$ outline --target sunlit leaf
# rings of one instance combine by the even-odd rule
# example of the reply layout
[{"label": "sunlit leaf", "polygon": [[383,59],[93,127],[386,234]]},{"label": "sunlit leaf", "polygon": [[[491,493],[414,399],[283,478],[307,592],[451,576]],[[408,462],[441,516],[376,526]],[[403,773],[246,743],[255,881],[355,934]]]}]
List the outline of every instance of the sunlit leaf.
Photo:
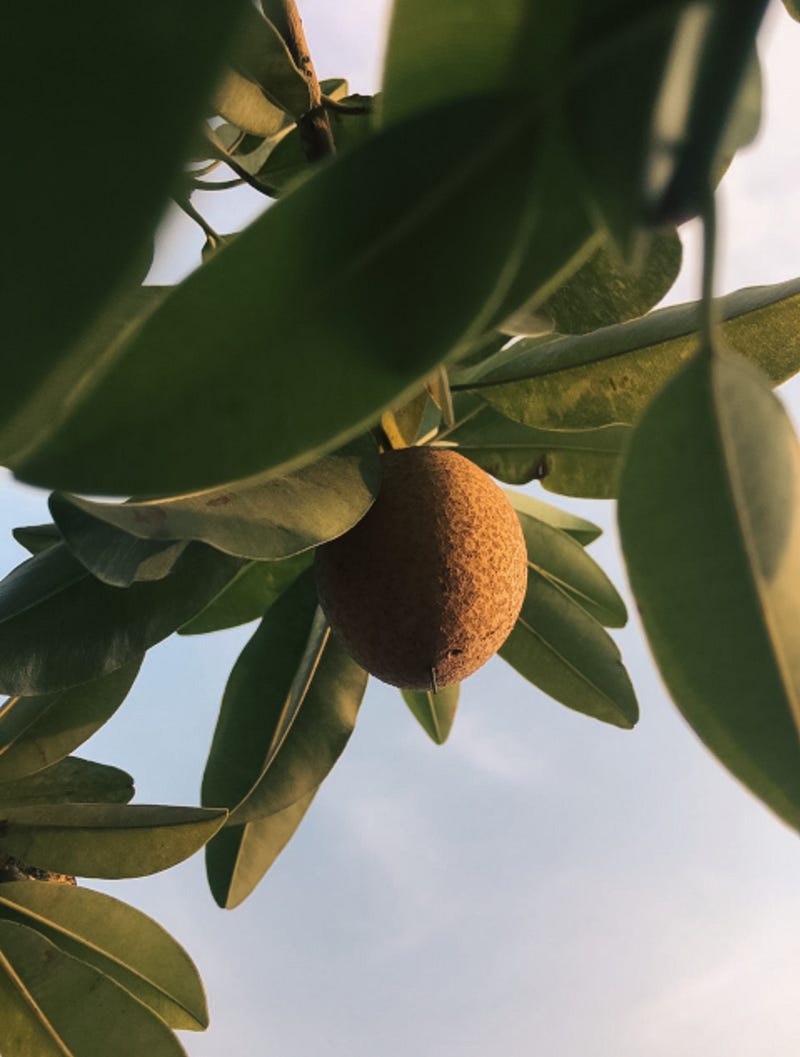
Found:
[{"label": "sunlit leaf", "polygon": [[63,758],[85,741],[111,717],[125,698],[139,670],[140,662],[138,658],[101,679],[54,693],[29,697],[11,697],[0,708],[0,781],[4,782],[37,772]]},{"label": "sunlit leaf", "polygon": [[75,803],[127,803],[134,795],[133,779],[125,772],[117,768],[76,757],[68,757],[47,768],[15,780],[4,780],[0,782],[0,808],[30,806],[40,804]]},{"label": "sunlit leaf", "polygon": [[525,494],[507,489],[505,493],[512,505],[520,515],[532,517],[564,532],[584,546],[592,542],[602,534],[602,530],[591,522],[560,508]]},{"label": "sunlit leaf", "polygon": [[135,805],[51,804],[45,806],[4,809],[0,833],[4,853],[40,868],[79,876],[113,878],[142,876],[166,869],[193,854],[209,840],[225,822],[227,814],[224,810],[186,807]]},{"label": "sunlit leaf", "polygon": [[[481,388],[481,396],[506,416],[536,428],[573,429],[593,428],[616,423],[634,423],[651,399],[698,347],[699,306],[691,303],[658,310],[641,319],[603,329],[597,333],[535,342],[529,349],[524,339],[512,347],[518,351],[501,367],[469,385]],[[743,289],[718,300],[722,318],[721,330],[726,344],[760,366],[775,385],[785,381],[800,369],[800,279],[776,285]]]},{"label": "sunlit leaf", "polygon": [[108,537],[108,526],[153,545],[152,541],[199,540],[229,554],[257,560],[287,558],[339,536],[361,519],[373,502],[380,483],[380,465],[377,447],[371,436],[365,436],[287,476],[248,480],[188,496],[119,504],[99,503],[73,496],[53,495],[50,508],[70,549],[105,582],[125,581],[126,556],[134,549],[124,547],[124,538],[114,547],[114,534]]},{"label": "sunlit leaf", "polygon": [[241,566],[241,561],[195,542],[183,554],[170,577],[150,583],[138,583],[124,590],[106,585],[92,577],[61,543],[29,559],[0,582],[0,687],[6,693],[26,695],[49,693],[96,679],[141,657],[144,651],[188,621],[225,587]]},{"label": "sunlit leaf", "polygon": [[401,690],[402,697],[409,709],[425,731],[436,744],[441,745],[447,740],[454,720],[458,703],[460,688],[458,684],[453,684],[438,692]]},{"label": "sunlit leaf", "polygon": [[[619,514],[623,549],[631,583],[653,654],[676,704],[705,745],[749,788],[790,824],[800,829],[800,710],[800,605],[796,588],[800,575],[800,533],[798,529],[800,452],[789,421],[762,374],[740,357],[719,353],[693,360],[658,396],[637,429],[622,479]],[[680,482],[679,487],[664,487],[664,481]]]},{"label": "sunlit leaf", "polygon": [[166,1023],[120,985],[82,960],[71,956],[30,927],[0,919],[0,1006],[3,1010],[2,1039],[4,1057],[83,1057],[104,1052],[124,1057],[186,1057],[184,1050]]},{"label": "sunlit leaf", "polygon": [[[536,119],[526,109],[493,102],[458,104],[387,130],[317,171],[175,289],[123,346],[111,351],[101,371],[88,371],[76,388],[62,394],[66,418],[52,420],[50,437],[12,464],[20,478],[66,490],[99,494],[176,494],[270,470],[277,475],[296,469],[363,432],[387,406],[412,395],[432,369],[472,333],[478,334],[510,277],[505,270],[518,242],[528,238],[525,205],[531,194],[531,171],[537,147]],[[489,132],[474,136],[484,121]],[[280,264],[265,271],[264,260]]]},{"label": "sunlit leaf", "polygon": [[0,886],[0,917],[34,929],[65,952],[92,966],[118,983],[161,1017],[172,1028],[203,1030],[209,1023],[202,983],[188,954],[160,925],[138,910],[107,895],[79,887],[14,882]]},{"label": "sunlit leaf", "polygon": [[269,100],[259,86],[251,80],[234,70],[230,69],[225,71],[215,87],[212,103],[216,113],[247,133],[265,137],[275,135],[286,123],[286,115],[284,111]]},{"label": "sunlit leaf", "polygon": [[269,816],[241,825],[225,826],[205,847],[207,875],[211,892],[218,905],[227,909],[234,908],[250,895],[291,838],[305,815],[316,793],[312,791],[289,806]]},{"label": "sunlit leaf", "polygon": [[562,704],[600,720],[624,728],[632,728],[638,719],[638,707],[633,689],[616,645],[599,623],[548,578],[529,567],[527,592],[517,624],[498,654],[529,681]]},{"label": "sunlit leaf", "polygon": [[305,552],[294,557],[277,562],[249,562],[214,600],[195,617],[178,629],[178,633],[184,635],[202,634],[247,623],[260,618],[285,589],[310,565],[313,559],[313,552]]}]

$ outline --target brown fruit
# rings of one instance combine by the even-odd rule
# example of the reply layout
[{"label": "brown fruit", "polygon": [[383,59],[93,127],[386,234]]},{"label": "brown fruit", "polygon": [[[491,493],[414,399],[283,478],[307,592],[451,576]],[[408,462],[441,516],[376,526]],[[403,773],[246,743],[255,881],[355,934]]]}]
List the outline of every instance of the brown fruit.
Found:
[{"label": "brown fruit", "polygon": [[490,659],[511,632],[520,611],[528,579],[525,542],[516,514],[500,488],[480,469],[453,450],[413,447],[387,452],[382,458],[383,479],[378,498],[366,516],[346,534],[319,548],[315,562],[320,603],[332,627],[351,656],[369,672],[387,683],[408,689],[435,690],[464,679]]}]

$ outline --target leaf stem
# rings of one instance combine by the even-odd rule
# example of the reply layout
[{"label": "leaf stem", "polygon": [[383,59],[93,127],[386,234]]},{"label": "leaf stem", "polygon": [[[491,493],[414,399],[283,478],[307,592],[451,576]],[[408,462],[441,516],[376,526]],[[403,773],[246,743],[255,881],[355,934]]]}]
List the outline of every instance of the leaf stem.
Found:
[{"label": "leaf stem", "polygon": [[182,197],[175,195],[173,199],[180,209],[202,229],[210,243],[216,245],[220,245],[222,241],[221,237],[195,208],[191,203],[188,197]]},{"label": "leaf stem", "polygon": [[715,196],[713,189],[709,187],[705,197],[702,214],[703,232],[702,271],[700,313],[700,327],[701,349],[704,354],[712,355],[717,346],[717,338],[719,322],[719,310],[714,298],[715,265],[717,250],[717,218]]}]

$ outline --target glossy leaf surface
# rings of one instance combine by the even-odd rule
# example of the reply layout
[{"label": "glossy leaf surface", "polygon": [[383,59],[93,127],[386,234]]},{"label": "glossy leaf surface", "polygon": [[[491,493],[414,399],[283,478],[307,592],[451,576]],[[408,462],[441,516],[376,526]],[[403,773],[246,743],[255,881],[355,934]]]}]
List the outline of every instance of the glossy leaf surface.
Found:
[{"label": "glossy leaf surface", "polygon": [[0,582],[0,687],[7,693],[26,695],[49,693],[98,678],[130,663],[202,609],[233,578],[241,562],[196,542],[187,549],[170,577],[151,583],[140,583],[124,590],[105,585],[91,576],[61,543],[29,559]]},{"label": "glossy leaf surface", "polygon": [[[481,385],[481,396],[508,417],[537,428],[574,429],[594,428],[615,423],[635,423],[649,401],[678,370],[697,348],[698,305],[691,303],[658,310],[643,318],[582,336],[559,338],[527,348],[525,340],[516,345],[517,353],[506,364],[471,386]],[[762,368],[774,385],[783,382],[800,369],[800,279],[773,286],[746,288],[720,299],[721,329],[726,344]]]},{"label": "glossy leaf surface", "polygon": [[285,589],[310,565],[313,559],[313,552],[304,552],[296,557],[276,562],[251,562],[241,570],[224,590],[203,610],[185,625],[178,629],[178,633],[184,635],[201,634],[240,625],[260,618]]},{"label": "glossy leaf surface", "polygon": [[0,812],[7,807],[21,807],[43,804],[78,803],[82,804],[99,803],[127,803],[134,795],[134,783],[130,775],[118,768],[75,757],[67,757],[49,767],[34,774],[11,780],[0,782]]},{"label": "glossy leaf surface", "polygon": [[400,690],[402,697],[411,712],[428,735],[436,744],[441,745],[446,742],[454,721],[458,703],[460,688],[458,683],[444,688],[440,692]]},{"label": "glossy leaf surface", "polygon": [[[80,399],[65,402],[68,418],[53,422],[50,437],[13,464],[22,479],[70,491],[100,494],[175,494],[271,470],[278,476],[294,470],[362,433],[388,405],[413,394],[426,375],[480,325],[505,278],[504,268],[512,255],[530,191],[530,171],[537,142],[532,120],[524,109],[506,107],[498,121],[496,102],[460,104],[387,130],[317,171],[173,291],[123,346],[110,353],[103,370],[83,377]],[[491,117],[489,134],[476,138],[473,129]],[[511,151],[515,165],[499,164]],[[264,260],[280,263],[264,271]],[[438,311],[428,311],[434,295]]]},{"label": "glossy leaf surface", "polygon": [[[788,823],[800,829],[800,613],[796,588],[800,574],[800,533],[798,529],[800,452],[787,417],[762,374],[740,358],[721,353],[693,361],[656,399],[637,430],[622,480],[619,515],[624,556],[651,649],[676,705],[708,748],[746,785]],[[681,480],[680,490],[662,488],[664,480]]]},{"label": "glossy leaf surface", "polygon": [[[361,518],[373,503],[380,481],[379,454],[372,437],[365,436],[287,476],[239,482],[190,496],[119,504],[98,503],[73,496],[53,496],[50,509],[70,548],[88,564],[87,552],[95,557],[93,572],[100,577],[99,565],[107,553],[112,573],[116,562],[122,567],[127,553],[121,549],[106,551],[104,529],[111,527],[153,545],[152,541],[199,540],[229,554],[256,560],[273,560],[289,557],[341,535]],[[110,583],[108,566],[102,566],[103,578]]]},{"label": "glossy leaf surface", "polygon": [[615,643],[596,620],[548,578],[529,568],[527,592],[519,619],[499,654],[525,678],[562,704],[600,720],[627,729],[633,727],[638,718],[638,707],[633,689]]},{"label": "glossy leaf surface", "polygon": [[0,919],[0,1006],[3,1010],[3,1057],[93,1057],[103,1051],[124,1057],[186,1057],[184,1050],[165,1022],[115,982],[83,961],[66,953],[32,928]]},{"label": "glossy leaf surface", "polygon": [[139,670],[140,662],[138,658],[101,679],[51,694],[28,697],[11,697],[0,707],[0,781],[8,781],[37,772],[63,758],[85,741],[111,717],[125,698]]},{"label": "glossy leaf surface", "polygon": [[0,886],[0,917],[34,929],[68,954],[92,966],[118,983],[161,1017],[172,1028],[201,1030],[208,1026],[208,1015],[202,983],[191,960],[183,948],[158,924],[142,912],[105,894],[80,887],[24,882],[13,882]]},{"label": "glossy leaf surface", "polygon": [[139,805],[50,804],[45,807],[4,808],[0,839],[5,853],[43,869],[80,876],[114,878],[143,876],[166,869],[193,854],[208,841],[225,822],[226,811],[201,808]]}]

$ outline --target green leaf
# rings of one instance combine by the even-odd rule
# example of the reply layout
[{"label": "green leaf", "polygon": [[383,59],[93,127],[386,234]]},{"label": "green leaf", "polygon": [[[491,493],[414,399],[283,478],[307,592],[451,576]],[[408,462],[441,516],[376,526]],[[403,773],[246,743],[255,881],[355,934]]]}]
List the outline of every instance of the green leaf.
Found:
[{"label": "green leaf", "polygon": [[144,539],[138,537],[94,516],[92,508],[105,506],[54,493],[49,499],[49,506],[61,536],[72,554],[94,577],[109,585],[122,588],[128,587],[135,582],[148,582],[160,580],[171,573],[187,545],[187,540]]},{"label": "green leaf", "polygon": [[542,575],[559,588],[590,615],[607,627],[623,627],[627,621],[627,611],[624,603],[614,586],[600,567],[588,554],[577,540],[570,537],[567,533],[521,511],[517,511],[526,544],[529,569]]},{"label": "green leaf", "polygon": [[[16,203],[4,220],[4,257],[14,265],[4,277],[0,305],[4,322],[0,421],[5,422],[59,361],[65,350],[133,266],[156,225],[180,171],[230,35],[245,3],[221,0],[201,5],[185,0],[163,5],[127,5],[112,17],[104,0],[89,0],[80,6],[15,4],[3,20],[6,39],[18,43],[3,56],[3,95],[14,100],[15,129],[46,129],[45,135],[26,135],[24,149],[16,150],[14,165],[3,173],[2,200]],[[54,174],[54,158],[64,162]],[[79,155],[80,164],[65,163]]]},{"label": "green leaf", "polygon": [[177,631],[182,635],[202,634],[240,625],[260,618],[279,596],[313,561],[313,552],[305,552],[294,557],[277,562],[253,562],[244,567],[231,582],[207,607]]},{"label": "green leaf", "polygon": [[527,592],[517,624],[498,654],[529,681],[562,704],[600,720],[627,729],[633,728],[638,718],[638,708],[634,692],[615,643],[596,620],[549,579],[533,568],[529,568]]},{"label": "green leaf", "polygon": [[792,18],[796,21],[800,22],[800,2],[797,0],[783,0],[785,9],[790,16]]},{"label": "green leaf", "polygon": [[352,731],[368,677],[332,638],[318,607],[313,574],[309,571],[293,584],[270,609],[235,664],[228,682],[203,779],[202,803],[232,808],[231,824],[236,825],[269,816],[293,804],[317,788],[341,754]]},{"label": "green leaf", "polygon": [[4,853],[43,869],[86,877],[118,878],[143,876],[169,868],[193,854],[208,841],[226,821],[227,811],[203,808],[139,805],[50,804],[45,806],[3,809],[0,825],[0,847]]},{"label": "green leaf", "polygon": [[565,495],[602,499],[616,497],[623,452],[631,431],[629,426],[615,425],[583,430],[546,430],[529,427],[505,417],[481,401],[475,401],[475,412],[445,438],[444,445],[456,445],[457,450],[493,476],[509,484],[522,484],[538,479],[546,490]]},{"label": "green leaf", "polygon": [[111,717],[124,700],[138,673],[141,659],[136,659],[99,680],[54,693],[32,697],[11,697],[0,707],[0,781],[7,782],[39,771],[59,761],[85,741]]},{"label": "green leaf", "polygon": [[[85,373],[79,394],[74,387],[61,394],[65,410],[39,445],[12,460],[21,479],[66,490],[102,494],[176,494],[271,470],[277,475],[296,469],[364,432],[383,409],[413,395],[433,367],[479,331],[510,277],[504,270],[527,233],[525,221],[537,135],[529,112],[492,101],[456,105],[385,131],[317,171],[175,289],[130,338],[110,351],[102,369]],[[281,262],[261,283],[265,259]],[[491,117],[490,131],[476,138],[474,128]]]},{"label": "green leaf", "polygon": [[110,977],[157,1014],[172,1028],[202,1030],[208,1026],[208,1016],[202,983],[191,960],[183,948],[159,925],[145,914],[107,895],[80,887],[14,882],[0,886],[0,917],[34,929],[65,952]]},{"label": "green leaf", "polygon": [[564,532],[585,547],[603,534],[600,528],[589,521],[528,495],[506,489],[505,493],[515,510],[521,515],[532,517]]},{"label": "green leaf", "polygon": [[258,84],[234,70],[230,69],[225,71],[215,87],[212,103],[216,113],[243,131],[253,135],[268,137],[274,136],[287,124],[286,113],[268,99]]},{"label": "green leaf", "polygon": [[669,62],[655,113],[652,150],[647,175],[652,216],[658,221],[679,223],[701,212],[706,202],[717,162],[741,88],[751,65],[756,36],[767,4],[765,0],[744,0],[736,4],[686,5],[677,24]]},{"label": "green leaf", "polygon": [[173,632],[204,607],[234,577],[242,562],[196,542],[189,546],[168,578],[151,583],[138,583],[124,590],[106,585],[92,577],[61,543],[27,560],[0,582],[0,688],[7,693],[23,695],[46,694],[96,679],[141,657],[144,651]]},{"label": "green leaf", "polygon": [[714,181],[721,180],[738,150],[752,143],[760,129],[763,92],[763,78],[757,52],[753,49],[744,73],[718,148],[714,163]]},{"label": "green leaf", "polygon": [[312,791],[289,806],[269,816],[241,825],[226,826],[207,844],[205,850],[206,866],[210,889],[215,900],[220,907],[230,910],[240,904],[250,895],[291,838],[305,815],[316,793]]},{"label": "green leaf", "polygon": [[[118,504],[99,503],[73,496],[53,495],[50,509],[70,549],[102,580],[125,587],[128,554],[139,552],[125,545],[126,536],[150,548],[156,540],[161,547],[174,540],[200,540],[228,554],[256,560],[274,560],[293,556],[341,535],[362,518],[374,501],[380,482],[380,463],[377,445],[371,436],[365,436],[289,475],[237,482],[189,496]],[[125,534],[115,548],[114,540],[119,538],[119,529]]]},{"label": "green leaf", "polygon": [[453,684],[438,692],[401,690],[402,697],[409,709],[425,731],[436,744],[441,745],[446,742],[454,721],[459,698],[460,688],[458,684]]},{"label": "green leaf", "polygon": [[62,536],[54,524],[48,523],[46,524],[19,527],[12,529],[12,535],[17,542],[27,550],[34,555],[58,542],[62,541]]},{"label": "green leaf", "polygon": [[[800,742],[795,724],[800,724],[800,609],[796,587],[800,573],[800,539],[796,527],[800,481],[800,452],[788,419],[761,373],[737,356],[720,353],[695,359],[656,398],[637,429],[622,479],[619,514],[622,543],[630,580],[658,668],[675,702],[697,734],[728,769],[789,824],[800,829]],[[680,488],[663,488],[669,480],[680,481]]]},{"label": "green leaf", "polygon": [[[470,388],[481,387],[481,396],[503,414],[538,429],[591,429],[615,423],[634,424],[650,400],[690,357],[698,345],[699,305],[690,303],[657,310],[642,319],[609,327],[595,334],[557,338],[549,342],[516,343],[517,354],[482,379],[468,383]],[[785,381],[800,368],[800,279],[772,286],[745,288],[718,300],[725,343],[761,367],[775,385]]]},{"label": "green leaf", "polygon": [[47,768],[21,778],[0,781],[0,808],[62,803],[127,803],[134,795],[133,779],[125,772],[117,768],[74,757],[67,757]]},{"label": "green leaf", "polygon": [[4,1014],[1,1039],[4,1057],[77,1057],[105,1053],[126,1057],[186,1057],[184,1050],[165,1022],[118,984],[80,959],[70,956],[32,929],[9,921],[0,921],[0,1001]]},{"label": "green leaf", "polygon": [[583,334],[643,315],[664,297],[677,278],[682,262],[682,245],[677,233],[673,230],[652,233],[646,253],[636,267],[622,260],[613,244],[606,242],[543,303],[539,311],[552,320],[555,330],[563,334]]}]

